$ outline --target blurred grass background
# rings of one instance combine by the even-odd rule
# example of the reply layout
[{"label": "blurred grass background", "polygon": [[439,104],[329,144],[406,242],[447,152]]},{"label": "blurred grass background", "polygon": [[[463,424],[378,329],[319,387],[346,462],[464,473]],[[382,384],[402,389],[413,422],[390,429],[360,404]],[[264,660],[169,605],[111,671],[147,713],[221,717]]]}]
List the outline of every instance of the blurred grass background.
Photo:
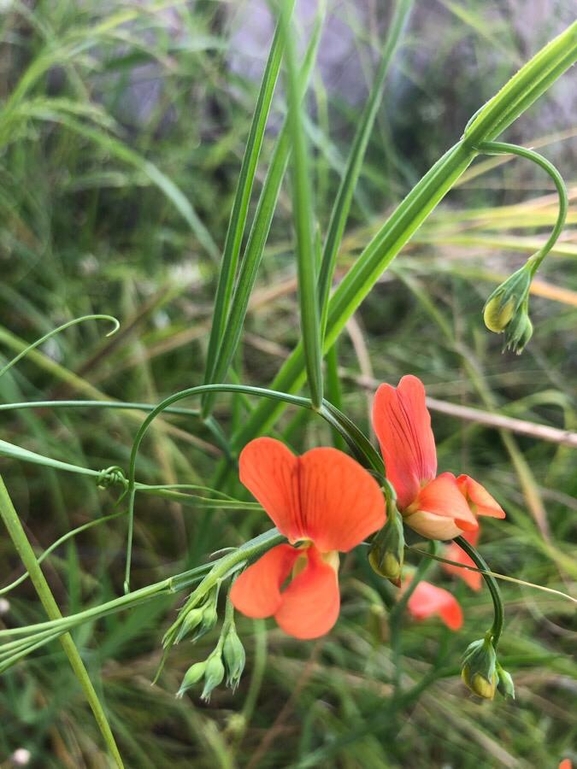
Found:
[{"label": "blurred grass background", "polygon": [[[1,402],[80,398],[156,403],[174,391],[202,383],[220,254],[270,34],[264,3],[39,1],[1,6],[0,356],[3,362],[61,323],[87,313],[110,313],[121,320],[121,332],[105,339],[102,323],[83,323],[54,338],[0,379]],[[239,691],[215,691],[210,703],[173,698],[185,669],[212,649],[213,637],[175,648],[156,687],[149,686],[160,659],[160,640],[179,602],[162,599],[79,629],[74,636],[104,701],[128,767],[164,767],[555,767],[565,754],[577,761],[577,625],[570,601],[504,582],[507,622],[500,660],[516,679],[517,700],[481,704],[469,698],[458,678],[460,654],[492,621],[490,599],[453,585],[466,613],[466,630],[455,636],[435,621],[407,625],[402,641],[403,677],[413,682],[432,672],[434,680],[417,702],[404,703],[392,697],[393,675],[385,609],[393,595],[368,568],[361,554],[343,560],[343,612],[334,632],[314,643],[298,643],[271,626],[239,620],[249,659]],[[476,162],[375,287],[337,345],[345,412],[368,432],[367,407],[376,384],[413,372],[422,378],[433,399],[486,411],[487,424],[433,412],[441,468],[468,473],[483,482],[507,509],[507,522],[485,525],[481,551],[495,571],[576,595],[577,488],[574,447],[532,435],[503,434],[489,424],[492,412],[569,431],[576,431],[577,321],[577,233],[573,206],[565,233],[540,272],[531,305],[536,334],[522,357],[500,353],[501,339],[484,330],[480,311],[490,291],[540,245],[554,224],[558,204],[548,178],[519,160],[493,159]],[[460,135],[467,120],[531,54],[572,20],[567,3],[417,3],[368,150],[338,268],[341,274],[413,183]],[[324,230],[391,7],[382,2],[329,4],[329,19],[311,89],[309,138],[314,147],[315,216]],[[62,651],[54,644],[3,674],[0,686],[0,767],[13,766],[17,749],[27,749],[31,767],[106,767],[100,736]],[[261,512],[213,509],[147,496],[137,500],[133,583],[138,587],[203,562],[210,552],[240,543],[267,526]],[[289,195],[285,188],[280,198],[233,374],[239,381],[267,386],[299,337]],[[50,457],[97,469],[117,464],[125,468],[142,413],[121,410],[48,408],[3,412],[3,439]],[[2,458],[0,467],[30,537],[40,552],[70,529],[115,511],[118,491],[97,489],[92,480]],[[121,594],[126,528],[122,518],[92,529],[62,546],[46,561],[45,572],[65,614]],[[200,419],[167,416],[140,453],[139,479],[151,483],[211,483],[222,452]],[[574,76],[568,73],[504,138],[532,145],[558,164],[575,201],[577,130]],[[288,410],[276,428],[298,451],[333,440],[328,428],[313,416]],[[4,626],[38,622],[45,617],[26,582],[1,605]],[[225,434],[242,422],[251,403],[221,395],[216,412]],[[23,571],[10,541],[0,538],[3,584]],[[274,114],[265,141],[265,162],[279,130]],[[244,495],[230,472],[225,490]]]}]

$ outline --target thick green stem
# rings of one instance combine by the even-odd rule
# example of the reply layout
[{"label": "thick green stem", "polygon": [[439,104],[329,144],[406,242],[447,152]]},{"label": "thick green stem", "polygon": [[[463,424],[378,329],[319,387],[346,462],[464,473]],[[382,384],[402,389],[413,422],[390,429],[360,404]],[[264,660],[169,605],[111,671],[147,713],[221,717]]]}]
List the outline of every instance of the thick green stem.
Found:
[{"label": "thick green stem", "polygon": [[504,622],[504,611],[503,602],[499,587],[495,578],[489,573],[490,571],[488,564],[473,546],[464,538],[464,537],[460,536],[454,540],[474,562],[480,570],[485,581],[490,591],[494,609],[494,620],[490,632],[493,642],[493,646],[496,651],[502,633]]},{"label": "thick green stem", "polygon": [[[61,619],[62,615],[36,558],[34,551],[27,537],[2,478],[0,477],[0,514],[17,551],[29,575],[41,602],[51,620]],[[124,767],[123,762],[110,726],[103,708],[85,666],[70,634],[66,632],[60,639],[61,643],[72,668],[83,690],[94,715],[110,754],[117,767]]]}]

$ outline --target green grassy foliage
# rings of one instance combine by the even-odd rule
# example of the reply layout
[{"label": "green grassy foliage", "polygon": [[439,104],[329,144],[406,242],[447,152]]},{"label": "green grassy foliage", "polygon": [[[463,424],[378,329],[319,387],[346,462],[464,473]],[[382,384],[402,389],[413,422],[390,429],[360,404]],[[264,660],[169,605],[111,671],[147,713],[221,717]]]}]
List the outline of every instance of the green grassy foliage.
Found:
[{"label": "green grassy foliage", "polygon": [[[566,228],[533,283],[530,305],[535,334],[522,356],[501,352],[502,339],[483,328],[482,307],[490,292],[542,245],[555,225],[559,201],[549,177],[526,160],[505,156],[475,159],[475,146],[463,144],[419,187],[412,186],[460,136],[466,122],[560,27],[527,51],[517,50],[513,26],[494,3],[443,3],[432,17],[402,0],[381,11],[386,23],[355,32],[368,92],[365,108],[328,93],[314,64],[323,24],[324,3],[307,44],[284,59],[282,26],[261,86],[230,71],[228,61],[233,9],[228,3],[7,3],[2,12],[0,147],[0,368],[57,327],[84,316],[115,316],[121,328],[110,336],[111,320],[91,317],[51,336],[0,375],[1,471],[23,529],[37,555],[57,543],[42,563],[46,586],[26,581],[0,594],[3,631],[46,621],[39,595],[52,595],[65,617],[106,604],[123,594],[130,494],[99,472],[117,465],[128,478],[134,441],[147,414],[162,400],[186,388],[221,382],[296,392],[318,404],[322,394],[369,436],[368,403],[377,385],[413,372],[428,386],[441,469],[467,473],[481,481],[507,510],[507,520],[486,523],[479,549],[493,571],[520,580],[501,582],[507,617],[499,658],[515,679],[517,699],[478,703],[459,679],[461,653],[492,624],[491,597],[450,581],[433,561],[426,577],[453,590],[465,608],[466,628],[454,634],[436,620],[388,622],[396,590],[370,570],[363,547],[341,560],[342,613],[333,632],[315,642],[296,642],[269,622],[236,619],[248,655],[239,689],[216,688],[207,704],[193,688],[180,700],[174,696],[188,667],[211,654],[218,631],[172,648],[155,685],[150,685],[162,663],[162,636],[215,552],[240,545],[268,528],[266,516],[237,481],[236,453],[262,430],[283,439],[296,451],[331,444],[347,448],[340,433],[311,408],[259,397],[253,392],[213,392],[176,402],[152,422],[136,458],[130,590],[164,584],[145,601],[76,624],[67,649],[53,640],[3,671],[0,692],[0,765],[8,767],[15,750],[26,748],[32,767],[107,767],[109,749],[86,702],[89,679],[127,767],[407,767],[555,767],[565,755],[577,760],[577,677],[575,604],[560,594],[577,597],[577,483],[575,474],[577,346],[576,216],[570,205]],[[483,112],[470,127],[478,139],[492,139],[544,92],[548,93],[502,137],[522,140],[556,162],[575,201],[575,124],[551,107],[559,97],[557,79],[568,65],[560,52],[553,67],[528,72],[521,95],[508,92],[507,110]],[[25,559],[4,532],[0,538],[1,581],[7,586],[23,574]],[[424,69],[415,56],[431,17],[447,35]],[[480,71],[451,62],[453,50],[477,51]],[[407,561],[423,563],[423,541],[410,539]],[[75,649],[88,673],[85,679],[68,664]],[[190,570],[193,575],[175,586],[162,582]],[[409,192],[409,204],[386,220]],[[155,98],[142,100],[147,83]]]}]

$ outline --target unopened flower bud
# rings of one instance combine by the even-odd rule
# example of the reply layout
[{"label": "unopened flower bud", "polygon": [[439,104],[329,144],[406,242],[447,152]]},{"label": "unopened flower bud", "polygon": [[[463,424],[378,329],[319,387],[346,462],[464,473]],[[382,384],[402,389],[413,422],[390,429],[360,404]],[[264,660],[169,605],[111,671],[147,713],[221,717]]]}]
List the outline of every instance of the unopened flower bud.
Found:
[{"label": "unopened flower bud", "polygon": [[529,341],[533,333],[533,326],[528,314],[526,307],[522,307],[517,313],[505,330],[506,347],[515,353],[520,354]]},{"label": "unopened flower bud", "polygon": [[496,669],[497,661],[496,653],[490,635],[470,644],[464,655],[461,676],[464,683],[473,693],[484,699],[493,699],[498,686],[498,677]]},{"label": "unopened flower bud", "polygon": [[200,681],[203,677],[208,663],[204,661],[193,664],[187,671],[183,679],[180,687],[176,695],[178,698],[182,698],[186,691]]},{"label": "unopened flower bud", "polygon": [[179,643],[183,638],[193,632],[201,623],[203,618],[204,608],[202,607],[194,607],[185,614],[180,623],[177,634],[175,639],[175,643]]},{"label": "unopened flower bud", "polygon": [[512,677],[498,662],[496,669],[498,679],[497,690],[505,697],[515,698],[515,689]]},{"label": "unopened flower bud", "polygon": [[221,651],[217,648],[208,658],[206,662],[206,667],[204,675],[205,684],[201,696],[202,700],[209,701],[213,690],[220,685],[224,678],[225,672],[225,668],[221,656]]},{"label": "unopened flower bud", "polygon": [[395,506],[389,506],[387,521],[384,526],[373,538],[368,554],[369,563],[376,573],[389,580],[398,587],[400,585],[402,569],[404,560],[404,548],[405,542],[402,518]]},{"label": "unopened flower bud", "polygon": [[515,272],[492,292],[485,304],[483,311],[484,322],[488,329],[496,333],[503,332],[518,310],[528,297],[532,277],[530,263],[526,264]]},{"label": "unopened flower bud", "polygon": [[491,331],[495,333],[502,333],[510,322],[515,312],[515,300],[512,296],[507,297],[504,289],[501,285],[489,298],[486,303],[483,310],[483,317],[486,327]]},{"label": "unopened flower bud", "polygon": [[244,647],[233,625],[229,630],[224,640],[222,655],[226,670],[227,676],[227,685],[231,687],[234,691],[238,685],[245,666],[246,656]]},{"label": "unopened flower bud", "polygon": [[163,639],[163,648],[169,648],[174,644],[178,643],[184,638],[192,634],[192,642],[197,640],[212,629],[218,620],[217,609],[217,603],[219,586],[217,585],[197,603],[187,609],[186,606],[182,609],[177,619],[167,631]]}]

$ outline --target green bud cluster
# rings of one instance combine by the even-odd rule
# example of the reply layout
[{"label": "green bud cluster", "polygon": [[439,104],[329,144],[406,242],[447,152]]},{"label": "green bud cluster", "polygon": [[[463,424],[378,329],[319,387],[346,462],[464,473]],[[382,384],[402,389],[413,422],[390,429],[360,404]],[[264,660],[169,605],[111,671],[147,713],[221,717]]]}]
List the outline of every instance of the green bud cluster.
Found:
[{"label": "green bud cluster", "polygon": [[204,701],[209,701],[212,691],[222,683],[225,673],[225,668],[222,659],[220,646],[218,646],[205,661],[195,663],[186,672],[176,696],[180,699],[191,688],[204,679],[204,685],[201,697]]},{"label": "green bud cluster", "polygon": [[184,638],[190,636],[193,642],[209,632],[215,625],[218,619],[217,604],[220,584],[218,583],[202,598],[199,603],[184,607],[176,620],[167,631],[162,642],[165,649],[180,642]]},{"label": "green bud cluster", "polygon": [[[236,690],[245,667],[246,657],[243,645],[237,633],[234,621],[232,605],[228,602],[226,611],[226,615],[218,642],[214,650],[205,661],[193,664],[186,673],[176,696],[181,697],[191,688],[204,679],[204,683],[201,698],[208,701],[213,690],[220,685],[226,676],[226,685]],[[198,627],[202,620],[204,607],[192,608],[185,618],[190,618],[187,629]],[[185,627],[184,621],[180,629]],[[186,634],[183,629],[182,635]]]},{"label": "green bud cluster", "polygon": [[533,272],[531,264],[529,260],[525,265],[514,273],[510,277],[494,290],[487,300],[483,310],[483,316],[486,327],[496,333],[505,333],[505,346],[516,353],[520,354],[532,336],[533,328],[528,312],[529,294]]},{"label": "green bud cluster", "polygon": [[486,637],[470,644],[464,654],[461,672],[461,676],[464,683],[473,693],[482,698],[492,700],[497,690],[504,696],[514,698],[515,694],[514,686],[511,675],[502,667],[498,661],[490,632]]}]

